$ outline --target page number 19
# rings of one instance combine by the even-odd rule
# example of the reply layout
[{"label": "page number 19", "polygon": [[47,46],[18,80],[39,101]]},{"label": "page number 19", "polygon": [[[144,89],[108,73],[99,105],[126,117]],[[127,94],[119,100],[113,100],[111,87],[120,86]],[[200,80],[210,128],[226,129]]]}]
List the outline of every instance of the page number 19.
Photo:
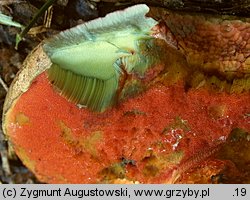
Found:
[{"label": "page number 19", "polygon": [[246,188],[236,188],[235,191],[236,194],[232,196],[246,196]]}]

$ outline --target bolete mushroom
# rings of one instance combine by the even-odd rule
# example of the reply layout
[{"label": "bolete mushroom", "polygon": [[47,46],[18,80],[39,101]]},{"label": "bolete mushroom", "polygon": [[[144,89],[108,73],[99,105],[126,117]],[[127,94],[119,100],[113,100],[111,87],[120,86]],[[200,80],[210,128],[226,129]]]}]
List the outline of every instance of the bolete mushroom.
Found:
[{"label": "bolete mushroom", "polygon": [[[97,19],[66,31],[44,42],[31,52],[24,63],[23,67],[12,84],[5,101],[3,119],[3,128],[6,135],[21,160],[42,182],[53,183],[109,183],[126,182],[133,183],[137,182],[146,183],[175,183],[183,172],[210,156],[217,149],[218,145],[224,142],[233,127],[240,127],[250,131],[249,118],[244,115],[250,111],[249,103],[250,97],[248,90],[237,94],[231,94],[227,91],[211,91],[205,83],[195,88],[187,88],[187,81],[191,72],[200,74],[201,68],[196,71],[190,70],[184,53],[173,47],[162,33],[167,34],[165,25],[160,25],[153,19],[144,16],[150,9],[145,5],[138,5],[125,10],[112,13],[103,18]],[[199,82],[206,81],[206,75],[201,75],[204,79]],[[212,169],[207,175],[213,175]]]}]

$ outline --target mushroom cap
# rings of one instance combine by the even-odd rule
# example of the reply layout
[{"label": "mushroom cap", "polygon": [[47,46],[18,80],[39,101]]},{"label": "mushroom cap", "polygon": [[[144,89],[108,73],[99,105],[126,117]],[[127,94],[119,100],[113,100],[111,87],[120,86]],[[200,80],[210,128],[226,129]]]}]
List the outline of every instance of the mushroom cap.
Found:
[{"label": "mushroom cap", "polygon": [[[78,106],[63,96],[48,77],[48,70],[53,65],[43,50],[42,43],[34,49],[24,62],[23,67],[14,80],[7,95],[3,111],[3,130],[17,154],[26,166],[43,182],[56,183],[172,183],[190,180],[189,171],[199,173],[199,164],[207,166],[206,170],[201,170],[204,175],[194,181],[201,183],[209,182],[209,177],[222,171],[225,166],[240,174],[236,164],[221,162],[215,153],[221,148],[220,144],[225,142],[231,130],[238,127],[248,132],[250,131],[249,118],[249,106],[250,96],[248,90],[239,94],[230,94],[222,91],[218,92],[212,92],[206,88],[210,81],[198,79],[198,88],[191,88],[187,91],[183,82],[193,72],[189,71],[185,57],[178,52],[166,46],[159,57],[162,62],[155,64],[153,70],[149,70],[146,78],[154,77],[152,83],[142,92],[134,96],[130,96],[118,104],[102,113],[97,113]],[[129,91],[133,91],[135,85],[132,78],[127,86]],[[219,87],[222,83],[218,80]],[[210,161],[205,161],[210,156]]]},{"label": "mushroom cap", "polygon": [[[50,60],[44,51],[42,47],[43,43],[40,43],[27,57],[24,62],[22,66],[22,69],[17,73],[15,78],[12,83],[6,96],[6,97],[3,108],[3,125],[6,119],[6,114],[7,112],[15,101],[20,97],[20,95],[28,90],[34,78],[43,72],[51,66],[51,62]],[[3,126],[3,130],[5,130],[5,126]]]},{"label": "mushroom cap", "polygon": [[[74,104],[69,102],[57,92],[47,78],[46,71],[51,63],[39,45],[27,58],[22,69],[11,86],[4,105],[3,126],[4,133],[12,144],[17,154],[23,162],[42,182],[53,183],[164,183],[182,182],[181,175],[186,176],[182,181],[188,180],[186,171],[198,170],[197,164],[212,156],[220,147],[220,143],[224,143],[233,126],[240,125],[245,131],[250,131],[248,120],[242,117],[249,109],[250,96],[248,92],[235,95],[224,93],[212,93],[204,89],[190,89],[187,93],[181,82],[172,85],[156,84],[140,95],[126,101],[114,108],[103,113],[95,113],[83,108],[79,108]],[[195,176],[195,182],[210,181],[208,177],[222,171],[226,164],[215,158],[207,166],[205,174],[199,179]],[[234,164],[230,164],[233,170],[237,170]],[[212,169],[216,166],[216,170]]]}]

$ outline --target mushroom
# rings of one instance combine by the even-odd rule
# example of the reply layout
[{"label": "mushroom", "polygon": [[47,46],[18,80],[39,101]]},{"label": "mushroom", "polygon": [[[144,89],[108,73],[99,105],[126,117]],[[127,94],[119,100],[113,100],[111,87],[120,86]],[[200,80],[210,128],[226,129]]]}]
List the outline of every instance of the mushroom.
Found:
[{"label": "mushroom", "polygon": [[[247,119],[242,116],[249,111],[250,94],[245,91],[235,96],[222,91],[212,93],[205,87],[191,88],[187,91],[185,79],[193,72],[189,67],[185,55],[176,48],[166,43],[159,26],[155,20],[144,16],[150,9],[145,5],[136,5],[125,10],[112,13],[103,18],[92,21],[63,32],[51,39],[45,41],[32,51],[25,61],[21,70],[12,84],[5,101],[3,119],[3,130],[21,160],[42,182],[53,183],[138,183],[173,183],[177,180],[181,182],[179,178],[181,174],[212,155],[230,132],[233,126],[240,125],[249,132],[250,127]],[[223,107],[223,114],[216,117],[211,117],[211,107]]]}]

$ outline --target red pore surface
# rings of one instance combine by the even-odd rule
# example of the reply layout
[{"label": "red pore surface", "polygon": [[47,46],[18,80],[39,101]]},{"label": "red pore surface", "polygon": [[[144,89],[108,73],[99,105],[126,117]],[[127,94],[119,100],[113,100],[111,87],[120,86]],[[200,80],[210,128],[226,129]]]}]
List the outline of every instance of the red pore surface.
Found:
[{"label": "red pore surface", "polygon": [[22,95],[8,114],[7,121],[7,132],[18,154],[24,162],[38,177],[42,181],[50,183],[93,183],[108,182],[113,179],[120,178],[126,178],[130,180],[136,180],[143,183],[156,183],[171,182],[172,173],[177,171],[181,173],[212,154],[219,143],[223,143],[232,129],[238,127],[250,132],[250,97],[249,93],[238,94],[212,93],[202,89],[185,91],[182,83],[171,86],[156,85],[137,97],[130,99],[103,113],[94,113],[70,103],[56,92],[49,82],[45,72],[35,79],[29,90]]}]

